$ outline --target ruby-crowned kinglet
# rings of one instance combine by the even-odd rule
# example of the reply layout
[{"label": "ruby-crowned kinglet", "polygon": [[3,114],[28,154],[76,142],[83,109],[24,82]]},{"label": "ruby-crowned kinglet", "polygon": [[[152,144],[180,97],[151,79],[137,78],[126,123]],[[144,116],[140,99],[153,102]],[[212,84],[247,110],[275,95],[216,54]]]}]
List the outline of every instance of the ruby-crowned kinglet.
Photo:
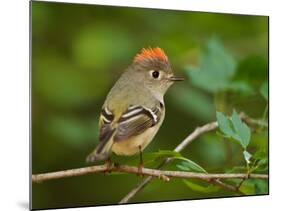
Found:
[{"label": "ruby-crowned kinglet", "polygon": [[109,92],[103,105],[99,121],[99,143],[93,152],[87,158],[88,163],[108,159],[112,151],[118,155],[133,155],[141,151],[150,143],[160,127],[164,119],[165,113],[164,95],[168,89],[174,82],[183,80],[182,78],[176,77],[174,75],[167,57],[162,49],[157,47],[155,48],[142,49],[140,53],[136,55],[132,63],[124,72]]}]

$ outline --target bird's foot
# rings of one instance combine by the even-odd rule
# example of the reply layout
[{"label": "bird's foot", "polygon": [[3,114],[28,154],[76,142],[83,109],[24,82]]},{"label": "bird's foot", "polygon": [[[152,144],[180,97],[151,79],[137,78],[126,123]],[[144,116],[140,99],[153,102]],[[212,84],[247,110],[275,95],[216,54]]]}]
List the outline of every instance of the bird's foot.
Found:
[{"label": "bird's foot", "polygon": [[141,146],[139,146],[139,152],[140,158],[140,162],[138,166],[138,171],[137,176],[139,176],[144,177],[143,170],[144,166],[142,154]]},{"label": "bird's foot", "polygon": [[109,158],[105,161],[106,169],[104,170],[104,174],[111,173],[112,166],[113,164],[110,158]]},{"label": "bird's foot", "polygon": [[137,176],[139,176],[143,177],[146,175],[143,174],[143,170],[144,166],[143,162],[139,164],[138,167],[138,171]]}]

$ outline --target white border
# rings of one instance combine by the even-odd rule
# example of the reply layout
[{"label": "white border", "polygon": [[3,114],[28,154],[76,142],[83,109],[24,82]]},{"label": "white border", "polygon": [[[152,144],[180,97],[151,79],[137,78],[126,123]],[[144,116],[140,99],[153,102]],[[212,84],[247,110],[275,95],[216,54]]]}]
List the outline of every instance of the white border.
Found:
[{"label": "white border", "polygon": [[[29,109],[29,68],[29,47],[28,40],[29,12],[28,8],[29,2],[26,0],[8,0],[1,2],[0,13],[1,28],[0,39],[0,75],[0,86],[1,98],[0,117],[1,165],[0,192],[1,201],[0,206],[1,210],[26,210],[28,205],[28,169]],[[199,200],[175,202],[154,203],[133,205],[117,206],[109,206],[90,208],[67,209],[70,210],[105,210],[112,209],[123,211],[134,209],[137,210],[149,209],[174,210],[212,210],[216,209],[223,210],[256,210],[276,210],[280,205],[280,162],[281,139],[279,133],[280,128],[279,124],[280,118],[280,74],[281,70],[280,65],[281,50],[280,41],[281,37],[280,28],[280,15],[278,1],[260,0],[237,0],[233,1],[225,0],[141,0],[80,0],[68,0],[68,2],[129,6],[153,8],[164,8],[184,10],[220,12],[245,14],[266,15],[270,15],[270,134],[270,167],[271,171],[270,190],[270,196],[219,199]]]}]

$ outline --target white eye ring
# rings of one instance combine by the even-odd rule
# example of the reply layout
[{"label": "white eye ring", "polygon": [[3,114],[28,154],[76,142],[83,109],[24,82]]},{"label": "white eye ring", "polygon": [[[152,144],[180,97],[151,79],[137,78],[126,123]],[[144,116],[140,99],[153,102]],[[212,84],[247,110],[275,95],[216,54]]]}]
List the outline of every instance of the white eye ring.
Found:
[{"label": "white eye ring", "polygon": [[152,77],[152,78],[156,79],[160,79],[160,71],[156,70],[151,70],[150,73]]}]

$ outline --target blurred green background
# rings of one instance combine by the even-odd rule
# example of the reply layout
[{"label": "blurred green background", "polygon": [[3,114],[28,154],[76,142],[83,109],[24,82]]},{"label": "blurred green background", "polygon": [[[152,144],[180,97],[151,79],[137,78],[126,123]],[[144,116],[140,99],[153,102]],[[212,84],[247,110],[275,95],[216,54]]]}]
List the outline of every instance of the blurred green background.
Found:
[{"label": "blurred green background", "polygon": [[[166,118],[154,141],[146,149],[144,153],[173,149],[191,132],[198,126],[216,120],[216,110],[229,115],[235,107],[238,112],[243,111],[254,118],[267,120],[267,99],[265,99],[268,77],[268,17],[164,10],[76,4],[50,3],[33,1],[31,5],[32,17],[32,173],[34,174],[86,166],[85,158],[96,146],[98,138],[98,118],[101,107],[108,91],[141,48],[159,46],[165,50],[175,72],[187,78],[185,82],[173,86],[168,92],[165,98],[166,108]],[[78,206],[115,204],[143,179],[130,174],[107,175],[97,174],[45,182],[40,184],[32,184],[32,208],[72,207]],[[226,172],[235,167],[244,165],[241,147],[218,136],[216,131],[203,136],[191,144],[181,154],[200,165],[210,172]],[[235,194],[221,189],[214,191],[205,191],[196,190],[179,179],[172,179],[168,184],[156,179],[134,198],[131,202],[142,202],[232,196]],[[253,133],[248,151],[253,154],[260,149],[267,152],[268,144],[268,129],[258,128]],[[253,189],[247,189],[249,195],[268,193],[267,181],[259,181],[248,185]],[[116,156],[112,159],[125,164],[130,158],[121,158]]]}]

